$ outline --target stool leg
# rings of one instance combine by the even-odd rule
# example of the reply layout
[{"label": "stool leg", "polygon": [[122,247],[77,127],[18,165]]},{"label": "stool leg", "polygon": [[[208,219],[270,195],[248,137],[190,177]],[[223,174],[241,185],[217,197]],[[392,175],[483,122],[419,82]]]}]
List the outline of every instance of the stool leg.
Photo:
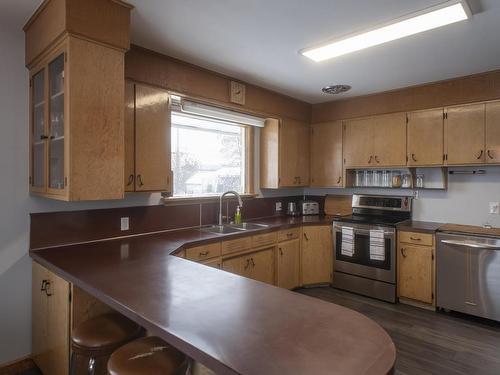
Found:
[{"label": "stool leg", "polygon": [[71,375],[75,375],[76,373],[76,357],[78,355],[74,352],[72,352],[70,361],[70,365],[69,374]]},{"label": "stool leg", "polygon": [[89,357],[88,368],[88,375],[94,375],[95,371],[95,359],[91,357],[90,359]]}]

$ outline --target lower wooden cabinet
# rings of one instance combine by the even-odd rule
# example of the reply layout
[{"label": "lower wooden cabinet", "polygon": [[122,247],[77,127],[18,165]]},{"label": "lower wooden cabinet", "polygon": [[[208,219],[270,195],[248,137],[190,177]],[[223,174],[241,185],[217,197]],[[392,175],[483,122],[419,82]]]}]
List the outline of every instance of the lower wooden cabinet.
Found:
[{"label": "lower wooden cabinet", "polygon": [[60,375],[64,375],[68,373],[69,365],[70,309],[70,284],[38,264],[33,262],[32,271],[32,358],[43,374]]},{"label": "lower wooden cabinet", "polygon": [[254,252],[249,253],[229,259],[223,260],[222,265],[223,270],[269,284],[274,284],[274,247],[269,248]]},{"label": "lower wooden cabinet", "polygon": [[[402,299],[407,299],[427,304],[434,304],[435,267],[434,266],[434,253],[433,236],[427,234],[423,234],[407,232],[402,232],[399,234],[398,251],[398,297]],[[425,241],[423,245],[415,244],[413,239],[422,238],[420,237],[431,238],[431,241]]]},{"label": "lower wooden cabinet", "polygon": [[331,226],[304,226],[303,230],[301,256],[301,271],[300,284],[305,285],[326,284],[331,283],[333,271],[333,254],[332,231]]},{"label": "lower wooden cabinet", "polygon": [[300,239],[295,239],[287,242],[279,243],[276,252],[276,269],[277,273],[276,278],[276,286],[289,289],[294,289],[300,285],[299,271],[300,267]]}]

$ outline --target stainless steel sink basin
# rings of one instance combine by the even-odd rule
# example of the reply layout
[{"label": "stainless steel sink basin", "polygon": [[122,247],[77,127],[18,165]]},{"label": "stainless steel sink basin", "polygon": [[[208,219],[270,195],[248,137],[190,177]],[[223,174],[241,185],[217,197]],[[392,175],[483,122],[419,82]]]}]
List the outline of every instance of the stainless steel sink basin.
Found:
[{"label": "stainless steel sink basin", "polygon": [[243,230],[251,230],[264,229],[268,227],[270,227],[269,226],[265,224],[254,223],[250,223],[244,222],[246,223],[236,224],[231,224],[230,226],[234,228],[237,228]]},{"label": "stainless steel sink basin", "polygon": [[264,229],[269,226],[265,224],[251,223],[242,223],[240,224],[229,224],[220,226],[218,225],[209,226],[209,227],[200,228],[201,231],[219,234],[227,234],[240,232],[252,230]]}]

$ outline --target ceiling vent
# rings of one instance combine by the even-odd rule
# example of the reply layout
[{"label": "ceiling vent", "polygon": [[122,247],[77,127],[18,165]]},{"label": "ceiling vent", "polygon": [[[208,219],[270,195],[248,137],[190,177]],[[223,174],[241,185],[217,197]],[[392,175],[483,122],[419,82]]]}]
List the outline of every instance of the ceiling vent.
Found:
[{"label": "ceiling vent", "polygon": [[330,94],[334,95],[343,93],[348,91],[352,88],[351,87],[350,85],[330,85],[332,86],[327,86],[322,89],[323,93]]}]

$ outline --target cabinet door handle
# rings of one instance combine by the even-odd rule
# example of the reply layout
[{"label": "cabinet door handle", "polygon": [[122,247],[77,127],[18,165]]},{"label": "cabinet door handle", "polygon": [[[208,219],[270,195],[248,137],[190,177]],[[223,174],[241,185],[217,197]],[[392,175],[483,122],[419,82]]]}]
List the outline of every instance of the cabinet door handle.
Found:
[{"label": "cabinet door handle", "polygon": [[417,160],[415,156],[416,155],[412,153],[411,156],[413,161],[416,162],[417,162]]},{"label": "cabinet door handle", "polygon": [[490,159],[494,159],[494,157],[493,157],[490,149],[489,151],[488,149],[487,154]]},{"label": "cabinet door handle", "polygon": [[244,268],[244,270],[247,270],[250,265],[250,259],[247,258],[246,260],[246,264]]},{"label": "cabinet door handle", "polygon": [[403,257],[405,258],[407,257],[406,250],[405,248],[401,248],[400,250]]},{"label": "cabinet door handle", "polygon": [[309,241],[309,239],[306,233],[303,233],[303,235],[306,241]]},{"label": "cabinet door handle", "polygon": [[52,293],[49,291],[50,285],[51,284],[50,281],[47,281],[45,285],[45,292],[48,297],[52,296]]},{"label": "cabinet door handle", "polygon": [[370,156],[369,161],[368,159],[368,164],[371,164],[373,157],[374,156]]},{"label": "cabinet door handle", "polygon": [[137,179],[139,186],[143,186],[144,185],[142,180],[142,176],[139,174],[138,176],[137,174]]},{"label": "cabinet door handle", "polygon": [[49,139],[49,136],[45,135],[40,135],[40,140],[44,140]]},{"label": "cabinet door handle", "polygon": [[376,162],[379,163],[381,162],[378,160],[378,156],[376,154],[375,157],[374,156]]},{"label": "cabinet door handle", "polygon": [[46,279],[42,280],[41,287],[40,291],[45,291],[46,289],[46,285],[48,281],[49,280],[44,280]]},{"label": "cabinet door handle", "polygon": [[134,179],[134,175],[132,174],[130,174],[128,180],[127,186],[129,186],[133,183]]},{"label": "cabinet door handle", "polygon": [[280,246],[279,251],[281,256],[283,256],[283,251],[281,247]]},{"label": "cabinet door handle", "polygon": [[250,260],[252,264],[252,267],[255,267],[255,263],[252,257]]},{"label": "cabinet door handle", "polygon": [[410,240],[415,241],[421,241],[421,238],[415,237],[410,237]]},{"label": "cabinet door handle", "polygon": [[483,150],[481,150],[479,156],[477,158],[478,160],[482,158],[483,154]]},{"label": "cabinet door handle", "polygon": [[337,181],[337,184],[340,184],[342,179],[342,178],[340,175]]}]

